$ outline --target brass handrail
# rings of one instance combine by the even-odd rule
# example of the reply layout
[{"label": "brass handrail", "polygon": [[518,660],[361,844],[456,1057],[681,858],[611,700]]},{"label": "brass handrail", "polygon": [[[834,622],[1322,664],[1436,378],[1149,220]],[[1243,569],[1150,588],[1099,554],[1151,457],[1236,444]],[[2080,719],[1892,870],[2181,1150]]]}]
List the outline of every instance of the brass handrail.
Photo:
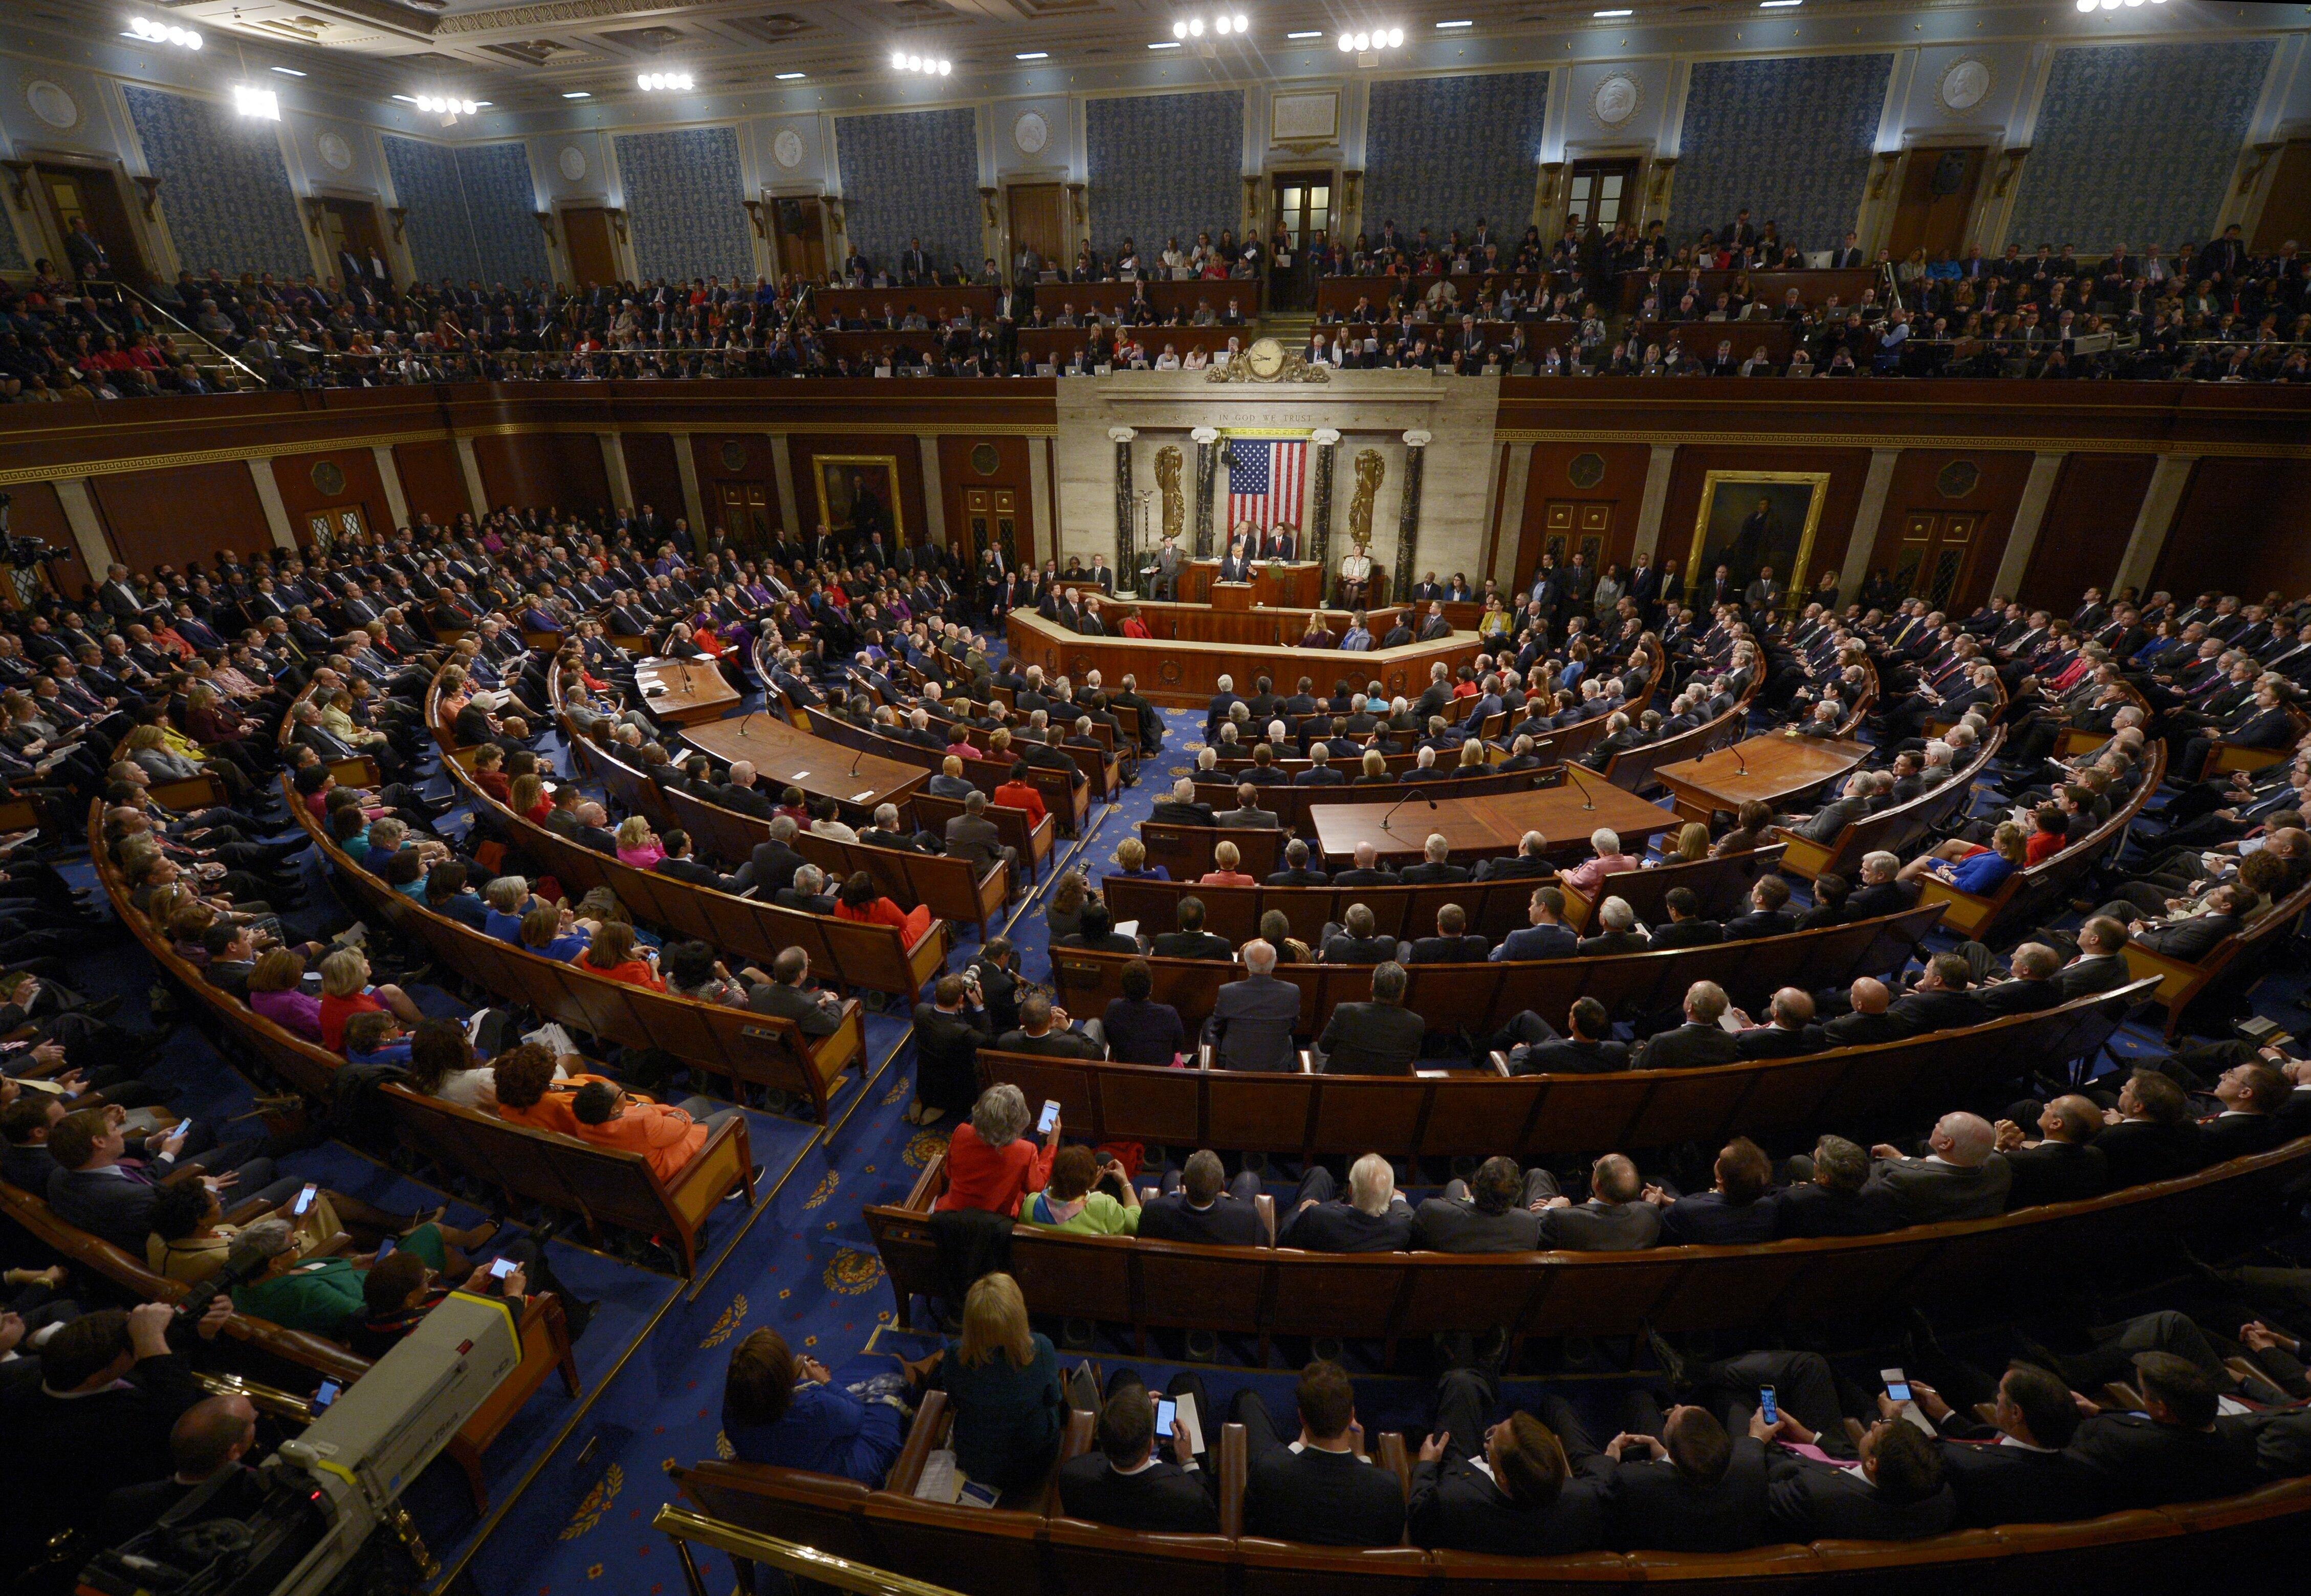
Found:
[{"label": "brass handrail", "polygon": [[797,1576],[866,1596],[957,1596],[954,1591],[821,1552],[815,1548],[746,1530],[667,1503],[658,1510],[652,1526],[672,1539],[693,1596],[711,1596],[690,1549],[693,1540],[739,1559],[766,1564]]}]

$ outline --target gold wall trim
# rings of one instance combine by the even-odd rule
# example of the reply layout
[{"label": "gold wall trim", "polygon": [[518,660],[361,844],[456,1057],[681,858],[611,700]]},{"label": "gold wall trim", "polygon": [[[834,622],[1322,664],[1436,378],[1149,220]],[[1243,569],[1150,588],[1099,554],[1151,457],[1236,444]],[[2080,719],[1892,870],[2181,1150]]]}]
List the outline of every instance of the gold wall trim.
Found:
[{"label": "gold wall trim", "polygon": [[1918,434],[1676,432],[1661,430],[1620,431],[1590,428],[1550,429],[1498,428],[1495,435],[1496,444],[1582,442],[1707,447],[1812,448],[1868,449],[1925,449],[2010,453],[2069,453],[2178,455],[2193,458],[2311,458],[2311,445],[2181,440],[2077,437],[2035,438],[2009,434],[1983,436]]}]

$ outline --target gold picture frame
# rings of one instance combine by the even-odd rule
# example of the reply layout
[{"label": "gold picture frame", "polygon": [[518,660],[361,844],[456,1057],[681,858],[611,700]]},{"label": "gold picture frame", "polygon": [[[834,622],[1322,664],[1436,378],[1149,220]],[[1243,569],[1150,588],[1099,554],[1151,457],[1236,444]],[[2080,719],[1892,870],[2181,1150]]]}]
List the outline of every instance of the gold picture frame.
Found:
[{"label": "gold picture frame", "polygon": [[[1719,563],[1728,563],[1736,587],[1746,588],[1760,565],[1772,565],[1786,595],[1801,594],[1827,497],[1830,472],[1731,471],[1706,472],[1684,573],[1688,593],[1708,580]],[[1742,543],[1754,533],[1746,524],[1756,508],[1736,509],[1736,499],[1745,488],[1765,491],[1742,497],[1767,501],[1768,521],[1748,550]],[[1794,551],[1784,561],[1780,554],[1791,543],[1785,528],[1795,519]],[[1805,489],[1801,511],[1792,489]]]},{"label": "gold picture frame", "polygon": [[813,457],[813,480],[815,491],[819,525],[836,534],[847,533],[855,527],[855,492],[864,479],[859,475],[836,478],[836,492],[830,493],[829,467],[880,467],[883,473],[883,497],[889,514],[891,548],[906,545],[897,456],[892,455],[842,455],[823,454]]}]

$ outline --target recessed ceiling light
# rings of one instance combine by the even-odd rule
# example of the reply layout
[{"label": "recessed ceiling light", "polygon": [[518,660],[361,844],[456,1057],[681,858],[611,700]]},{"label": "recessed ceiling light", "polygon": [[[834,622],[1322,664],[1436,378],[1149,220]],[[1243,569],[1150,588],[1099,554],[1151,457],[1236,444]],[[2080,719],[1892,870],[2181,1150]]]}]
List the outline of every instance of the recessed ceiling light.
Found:
[{"label": "recessed ceiling light", "polygon": [[1596,11],[1592,14],[1597,19],[1608,19],[1626,17],[1633,14],[1633,10],[1628,8],[1619,8]]},{"label": "recessed ceiling light", "polygon": [[1792,8],[1801,4],[1804,0],[1760,0],[1760,9],[1773,9]]},{"label": "recessed ceiling light", "polygon": [[275,65],[269,69],[275,73],[290,76],[301,78],[308,75],[305,72],[283,66]]},{"label": "recessed ceiling light", "polygon": [[405,94],[397,93],[388,97],[396,101],[415,105],[416,101],[414,97]]},{"label": "recessed ceiling light", "polygon": [[561,97],[566,100],[582,100],[590,98],[590,92],[564,92]]},{"label": "recessed ceiling light", "polygon": [[1288,32],[1285,37],[1289,40],[1299,40],[1322,38],[1321,31],[1311,30]]},{"label": "recessed ceiling light", "polygon": [[1176,41],[1160,41],[1148,44],[1147,48],[1151,50],[1164,50],[1176,49],[1182,48],[1181,44]]},{"label": "recessed ceiling light", "polygon": [[1471,20],[1455,20],[1436,22],[1435,26],[1438,31],[1470,28],[1473,24]]},{"label": "recessed ceiling light", "polygon": [[1033,61],[1048,59],[1048,52],[1042,51],[1015,53],[1015,59],[1022,61]]},{"label": "recessed ceiling light", "polygon": [[791,71],[774,74],[777,81],[792,81],[805,78],[807,74],[799,71]]}]

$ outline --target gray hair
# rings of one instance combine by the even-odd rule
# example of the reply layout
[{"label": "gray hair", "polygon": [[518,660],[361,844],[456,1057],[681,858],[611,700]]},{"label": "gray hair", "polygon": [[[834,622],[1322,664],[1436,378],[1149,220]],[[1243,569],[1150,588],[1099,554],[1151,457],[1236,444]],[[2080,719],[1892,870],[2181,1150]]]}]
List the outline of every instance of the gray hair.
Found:
[{"label": "gray hair", "polygon": [[1349,1169],[1350,1200],[1357,1211],[1369,1217],[1377,1217],[1385,1214],[1395,1194],[1394,1172],[1388,1159],[1376,1153],[1369,1153],[1359,1157]]},{"label": "gray hair", "polygon": [[292,1248],[294,1243],[293,1231],[286,1221],[276,1218],[266,1218],[255,1222],[241,1230],[229,1249],[225,1266],[228,1270],[241,1272],[268,1262]]},{"label": "gray hair", "polygon": [[1599,910],[1599,919],[1611,931],[1625,931],[1630,929],[1635,922],[1635,911],[1626,901],[1617,895],[1606,898]]},{"label": "gray hair", "polygon": [[972,1129],[985,1145],[991,1148],[1003,1147],[1017,1139],[1030,1123],[1030,1113],[1023,1094],[1016,1085],[999,1084],[982,1092],[972,1109],[970,1119]]},{"label": "gray hair", "polygon": [[886,802],[877,807],[874,812],[874,822],[876,828],[894,831],[898,827],[899,811],[895,804]]},{"label": "gray hair", "polygon": [[798,825],[794,818],[788,815],[781,815],[774,817],[770,823],[769,830],[772,840],[781,842],[790,842],[798,833]]},{"label": "gray hair", "polygon": [[795,890],[804,895],[818,895],[827,882],[824,871],[815,865],[806,863],[796,870],[792,884]]}]

